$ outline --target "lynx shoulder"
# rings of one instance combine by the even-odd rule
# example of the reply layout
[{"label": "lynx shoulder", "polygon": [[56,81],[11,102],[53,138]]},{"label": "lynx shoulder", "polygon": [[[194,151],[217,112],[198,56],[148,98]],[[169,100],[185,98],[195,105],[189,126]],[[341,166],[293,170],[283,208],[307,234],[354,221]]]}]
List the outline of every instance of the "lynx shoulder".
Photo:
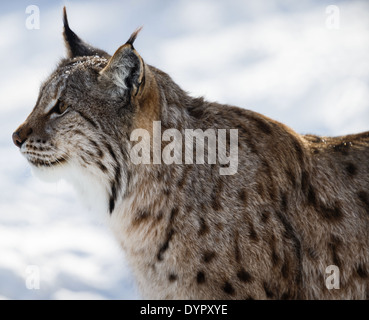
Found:
[{"label": "lynx shoulder", "polygon": [[[50,180],[64,178],[79,190],[88,204],[104,213],[131,266],[144,297],[159,299],[369,299],[369,132],[332,138],[298,134],[284,125],[252,111],[190,97],[165,73],[145,63],[133,46],[138,30],[112,56],[84,42],[71,30],[64,9],[64,36],[68,55],[41,87],[36,105],[26,120],[13,134],[13,140],[39,177]],[[339,290],[326,285],[327,271],[332,264],[339,273]],[[133,150],[137,159],[132,160]]]}]

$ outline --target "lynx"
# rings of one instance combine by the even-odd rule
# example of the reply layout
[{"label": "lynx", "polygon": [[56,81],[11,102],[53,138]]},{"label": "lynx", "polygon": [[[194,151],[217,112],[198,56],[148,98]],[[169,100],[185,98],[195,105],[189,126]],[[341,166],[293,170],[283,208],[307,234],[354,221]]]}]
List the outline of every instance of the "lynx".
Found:
[{"label": "lynx", "polygon": [[[64,7],[64,37],[68,55],[42,85],[35,107],[26,120],[13,134],[13,141],[31,165],[36,175],[51,181],[62,178],[73,184],[90,206],[104,213],[112,230],[125,253],[144,298],[157,299],[369,299],[369,132],[337,137],[324,137],[298,134],[286,126],[255,112],[240,108],[211,102],[189,96],[165,72],[145,63],[133,45],[139,30],[133,33],[127,42],[118,49],[113,56],[84,42],[70,29]],[[133,164],[129,153],[141,140],[132,140],[130,136],[135,129],[143,129],[153,135],[153,124],[159,121],[162,131],[173,128],[184,134],[186,129],[237,129],[238,168],[236,174],[222,175],[218,169],[225,165],[218,161],[211,163]],[[339,285],[332,288],[327,285],[327,269],[330,265],[339,271]],[[228,151],[230,142],[228,137],[226,145]],[[151,143],[150,157],[154,148]]]}]

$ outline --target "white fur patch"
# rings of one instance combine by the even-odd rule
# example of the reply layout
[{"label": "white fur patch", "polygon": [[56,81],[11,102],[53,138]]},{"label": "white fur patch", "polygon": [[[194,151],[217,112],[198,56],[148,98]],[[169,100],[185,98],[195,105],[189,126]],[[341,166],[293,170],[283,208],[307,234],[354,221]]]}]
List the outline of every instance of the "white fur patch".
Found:
[{"label": "white fur patch", "polygon": [[83,203],[91,210],[99,214],[99,215],[108,213],[108,205],[109,197],[107,189],[104,187],[104,183],[84,169],[75,163],[68,162],[68,163],[51,167],[38,167],[32,166],[32,173],[38,178],[46,182],[56,182],[62,179],[73,186],[79,195]]}]

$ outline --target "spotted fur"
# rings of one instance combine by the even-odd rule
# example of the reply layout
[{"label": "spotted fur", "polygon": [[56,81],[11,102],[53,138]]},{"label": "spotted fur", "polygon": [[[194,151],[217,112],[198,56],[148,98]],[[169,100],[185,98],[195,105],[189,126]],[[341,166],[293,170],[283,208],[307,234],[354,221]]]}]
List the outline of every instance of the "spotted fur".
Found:
[{"label": "spotted fur", "polygon": [[[13,135],[13,139],[36,173],[45,179],[62,178],[69,180],[84,195],[88,204],[104,213],[133,270],[144,297],[159,299],[366,299],[369,292],[369,132],[333,138],[298,134],[284,125],[252,111],[190,97],[165,73],[145,63],[133,46],[138,31],[112,56],[83,42],[70,28],[64,13],[65,35],[68,57],[60,62],[56,70],[43,84],[34,110]],[[143,128],[152,133],[153,121],[161,121],[162,131],[168,128],[186,129],[238,129],[239,145],[238,173],[228,176],[219,176],[220,164],[184,165],[134,165],[129,159],[129,151],[133,144],[128,137],[135,128]],[[333,264],[340,268],[340,290],[327,290],[325,268]],[[56,100],[64,103],[50,107]]]}]

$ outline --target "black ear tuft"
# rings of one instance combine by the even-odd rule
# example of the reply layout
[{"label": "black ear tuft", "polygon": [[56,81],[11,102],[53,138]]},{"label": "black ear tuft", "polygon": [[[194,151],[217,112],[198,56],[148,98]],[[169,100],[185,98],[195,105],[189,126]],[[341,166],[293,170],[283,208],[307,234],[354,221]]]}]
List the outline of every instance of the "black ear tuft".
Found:
[{"label": "black ear tuft", "polygon": [[64,5],[63,10],[63,19],[64,29],[69,31],[70,32],[71,32],[74,33],[70,30],[67,16],[66,8]]},{"label": "black ear tuft", "polygon": [[110,58],[110,55],[104,51],[93,47],[89,45],[82,40],[70,29],[69,25],[66,10],[66,6],[63,9],[63,18],[64,30],[63,34],[69,57],[71,58],[81,56],[93,56],[97,55],[101,57]]},{"label": "black ear tuft", "polygon": [[125,43],[131,45],[133,48],[133,44],[137,37],[139,33],[142,29],[144,27],[140,26],[142,27],[137,28],[131,35],[127,42]]}]

